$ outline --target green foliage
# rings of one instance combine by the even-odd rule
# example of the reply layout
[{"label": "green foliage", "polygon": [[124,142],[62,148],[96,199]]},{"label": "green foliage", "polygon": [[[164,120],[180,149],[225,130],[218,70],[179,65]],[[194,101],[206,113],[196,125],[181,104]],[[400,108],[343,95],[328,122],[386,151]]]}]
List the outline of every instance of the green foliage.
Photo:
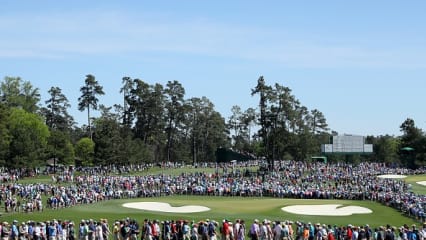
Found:
[{"label": "green foliage", "polygon": [[292,93],[291,89],[276,83],[275,85],[271,86],[266,85],[264,78],[261,76],[258,80],[257,86],[252,91],[252,95],[257,94],[261,95],[259,104],[260,110],[260,129],[258,135],[262,141],[264,152],[263,156],[267,157],[269,164],[269,168],[273,168],[273,159],[280,159],[290,153],[293,159],[303,161],[308,159],[312,155],[316,155],[320,153],[319,147],[322,139],[328,135],[329,128],[323,113],[316,109],[309,111],[306,107],[301,105],[299,101]]},{"label": "green foliage", "polygon": [[69,165],[74,165],[75,163],[75,155],[74,148],[72,144],[68,135],[64,132],[57,130],[52,130],[50,136],[48,140],[48,154],[50,158],[56,158],[58,164]]},{"label": "green foliage", "polygon": [[192,98],[185,102],[185,111],[186,113],[183,124],[188,132],[183,134],[184,140],[178,149],[184,150],[184,145],[190,146],[189,150],[187,147],[187,154],[183,155],[182,160],[186,159],[191,159],[193,164],[197,163],[200,159],[203,161],[214,161],[216,149],[219,147],[227,147],[226,134],[226,129],[225,122],[218,112],[215,111],[213,103],[205,97],[201,98]]},{"label": "green foliage", "polygon": [[0,88],[1,98],[4,103],[9,107],[16,107],[21,108],[26,111],[32,113],[36,113],[40,99],[39,88],[34,88],[30,82],[22,80],[20,77],[5,77],[3,82],[1,83]]},{"label": "green foliage", "polygon": [[107,165],[113,163],[125,163],[120,158],[120,152],[119,148],[122,141],[120,134],[120,125],[118,121],[118,116],[111,113],[109,108],[101,107],[102,116],[94,121],[94,135],[93,140],[96,144],[95,145],[95,158],[94,165]]},{"label": "green foliage", "polygon": [[175,161],[178,157],[174,150],[173,145],[178,134],[178,129],[181,125],[184,118],[184,100],[185,90],[181,84],[181,83],[175,80],[176,81],[168,81],[164,90],[165,95],[166,99],[165,103],[166,129],[167,138],[166,151],[167,161]]},{"label": "green foliage", "polygon": [[[230,118],[225,120],[215,109],[214,104],[206,97],[193,97],[185,100],[185,89],[179,81],[170,81],[163,85],[158,83],[150,84],[139,79],[124,77],[122,81],[123,106],[114,105],[114,110],[99,103],[98,96],[104,94],[102,86],[89,74],[80,90],[82,94],[78,101],[79,111],[87,110],[88,124],[81,127],[74,126],[74,121],[67,111],[70,106],[67,98],[59,87],[51,87],[45,105],[39,109],[40,93],[30,83],[18,77],[5,77],[0,86],[0,165],[16,167],[28,163],[28,167],[42,164],[46,159],[56,157],[59,163],[73,164],[75,160],[75,152],[84,165],[100,165],[174,161],[195,163],[214,160],[216,149],[220,147],[230,147],[239,152],[248,152],[268,159],[270,168],[274,159],[291,159],[304,161],[320,154],[320,144],[327,143],[330,137],[329,128],[324,114],[318,109],[311,110],[301,104],[290,88],[279,84],[267,85],[265,80],[261,75],[251,94],[259,96],[259,107],[243,109],[239,106],[233,106]],[[329,162],[341,161],[353,162],[372,161],[399,164],[413,168],[426,165],[426,137],[423,131],[416,126],[413,120],[409,118],[400,125],[403,136],[399,137],[389,136],[368,136],[367,141],[373,145],[374,153],[366,156],[329,156]],[[79,151],[82,138],[89,136],[92,140],[93,150]],[[91,117],[91,111],[101,109],[102,115],[96,118]],[[51,132],[45,131],[41,119],[35,113],[40,114]],[[30,121],[37,122],[34,126],[28,127]],[[412,147],[412,151],[401,150],[405,147]],[[22,110],[18,115],[16,108]],[[25,123],[23,128],[18,124]],[[15,118],[22,118],[18,122]]]},{"label": "green foliage", "polygon": [[73,118],[68,114],[67,110],[70,106],[68,100],[59,87],[53,87],[48,91],[50,98],[44,102],[47,104],[46,107],[41,109],[41,112],[44,116],[46,120],[46,123],[50,129],[58,129],[62,131],[68,131],[74,123]]},{"label": "green foliage", "polygon": [[102,111],[101,117],[94,121],[94,137],[93,139],[95,143],[94,156],[94,165],[104,165],[119,164],[123,165],[130,164],[140,164],[144,162],[153,162],[154,160],[152,146],[145,143],[139,138],[133,139],[131,134],[123,129],[121,124],[119,122],[119,115],[111,112],[111,109],[100,105],[101,113]]},{"label": "green foliage", "polygon": [[377,136],[379,137],[369,136],[367,138],[367,142],[371,144],[373,144],[373,151],[374,151],[372,156],[367,158],[375,162],[396,163],[400,163],[399,154],[398,156],[399,149],[401,145],[400,139],[392,136],[386,135],[384,136]]},{"label": "green foliage", "polygon": [[401,159],[404,165],[410,168],[415,168],[418,166],[423,166],[426,162],[426,146],[425,148],[426,141],[426,137],[423,133],[422,130],[416,127],[415,123],[413,119],[408,118],[401,124],[400,128],[403,133],[401,140],[400,151],[399,151]]},{"label": "green foliage", "polygon": [[62,151],[63,160],[62,160],[64,165],[75,165],[75,154],[74,145],[67,139],[63,148]]},{"label": "green foliage", "polygon": [[86,166],[93,166],[93,161],[95,144],[94,143],[90,138],[85,137],[85,138],[80,139],[77,143],[75,147],[76,155],[79,161],[79,165]]},{"label": "green foliage", "polygon": [[88,121],[88,125],[89,135],[92,140],[92,133],[90,117],[90,110],[92,109],[97,110],[98,108],[98,101],[97,95],[104,95],[103,87],[99,85],[94,76],[89,74],[86,77],[85,81],[85,85],[80,88],[80,92],[82,93],[78,100],[79,101],[78,108],[81,112],[87,109]]},{"label": "green foliage", "polygon": [[[154,158],[159,161],[163,160],[165,146],[164,145],[166,137],[165,136],[165,103],[165,99],[163,87],[161,84],[150,85],[139,79],[135,79],[132,84],[126,82],[123,88],[134,87],[129,90],[130,94],[125,96],[125,102],[128,106],[125,108],[122,119],[127,121],[134,118],[135,120],[133,129],[134,137],[142,140],[144,144],[150,146],[153,150]],[[130,123],[126,123],[125,127],[128,127]]]},{"label": "green foliage", "polygon": [[134,82],[131,77],[123,77],[122,80],[123,87],[120,89],[120,93],[123,93],[124,104],[123,107],[122,122],[125,127],[130,128],[134,117],[132,113],[132,107],[129,103],[133,102],[132,101],[132,93]]},{"label": "green foliage", "polygon": [[10,110],[5,104],[1,103],[0,104],[0,165],[3,166],[5,165],[8,159],[9,153],[10,142],[11,138],[9,130],[8,125],[10,121]]},{"label": "green foliage", "polygon": [[125,156],[125,158],[127,161],[127,163],[137,164],[148,163],[152,163],[156,162],[154,156],[154,150],[150,148],[151,147],[145,144],[139,139],[135,139],[135,140],[130,141],[130,144],[128,148],[129,155]]},{"label": "green foliage", "polygon": [[39,116],[35,114],[29,113],[22,109],[14,108],[11,111],[9,124],[8,126],[10,134],[10,157],[13,161],[8,162],[6,166],[12,167],[37,166],[44,158],[44,150],[47,144],[48,138],[50,134],[48,129]]}]

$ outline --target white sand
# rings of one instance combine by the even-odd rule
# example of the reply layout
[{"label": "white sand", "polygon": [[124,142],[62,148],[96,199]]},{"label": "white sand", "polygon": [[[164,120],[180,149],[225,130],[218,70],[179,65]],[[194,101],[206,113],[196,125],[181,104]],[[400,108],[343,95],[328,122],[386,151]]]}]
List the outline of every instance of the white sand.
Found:
[{"label": "white sand", "polygon": [[347,206],[338,208],[343,205],[337,204],[329,204],[327,205],[296,205],[284,207],[283,206],[282,210],[290,213],[303,215],[307,215],[330,216],[349,216],[353,214],[371,214],[372,210],[363,207],[355,206]]},{"label": "white sand", "polygon": [[191,205],[178,207],[172,207],[169,203],[157,202],[136,202],[132,203],[126,203],[122,205],[123,207],[136,209],[154,211],[164,212],[175,213],[186,213],[203,212],[211,210],[208,207]]},{"label": "white sand", "polygon": [[380,175],[376,177],[381,178],[396,179],[400,179],[408,177],[404,175]]},{"label": "white sand", "polygon": [[421,181],[416,183],[424,186],[426,186],[426,181]]}]

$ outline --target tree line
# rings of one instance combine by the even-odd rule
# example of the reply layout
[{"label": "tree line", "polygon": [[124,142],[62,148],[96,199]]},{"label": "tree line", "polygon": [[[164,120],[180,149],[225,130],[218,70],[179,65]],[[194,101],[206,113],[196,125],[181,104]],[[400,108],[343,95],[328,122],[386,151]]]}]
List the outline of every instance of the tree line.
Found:
[{"label": "tree line", "polygon": [[[206,161],[215,161],[215,153],[218,148],[231,148],[237,152],[267,159],[270,168],[274,167],[272,159],[290,159],[304,161],[321,154],[320,145],[328,142],[332,135],[337,134],[329,128],[324,114],[318,109],[310,110],[301,104],[290,88],[277,83],[269,86],[261,75],[249,95],[259,98],[259,105],[243,109],[239,106],[232,106],[230,115],[227,119],[215,110],[214,104],[206,97],[185,98],[185,89],[179,81],[169,81],[164,85],[157,83],[151,84],[138,78],[123,77],[120,92],[123,101],[108,107],[99,102],[99,96],[104,95],[103,87],[92,74],[88,74],[80,87],[81,96],[76,100],[79,110],[87,112],[87,124],[78,126],[68,111],[72,105],[59,86],[53,86],[47,91],[48,99],[42,103],[40,90],[29,82],[17,77],[5,77],[0,86],[0,166],[15,168],[43,166],[48,159],[53,160],[55,164],[93,166],[172,162],[182,162],[194,164]],[[401,126],[402,136],[367,136],[367,142],[373,144],[373,155],[329,156],[330,161],[375,161],[392,163],[415,167],[424,165],[426,149],[426,137],[422,130],[415,126],[414,120],[408,118]],[[99,111],[100,117],[93,117],[93,111]]]}]

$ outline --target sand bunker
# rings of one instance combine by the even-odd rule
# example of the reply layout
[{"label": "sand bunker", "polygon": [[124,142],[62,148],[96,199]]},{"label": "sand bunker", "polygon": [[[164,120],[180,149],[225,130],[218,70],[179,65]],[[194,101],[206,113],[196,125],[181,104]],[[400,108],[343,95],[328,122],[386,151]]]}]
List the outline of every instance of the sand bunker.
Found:
[{"label": "sand bunker", "polygon": [[419,182],[415,182],[420,185],[426,186],[426,181],[421,181]]},{"label": "sand bunker", "polygon": [[343,205],[337,204],[328,204],[326,205],[296,205],[284,207],[282,209],[283,211],[295,214],[306,215],[329,216],[349,216],[355,214],[368,214],[372,213],[372,210],[363,207],[355,206],[351,206],[339,207]]},{"label": "sand bunker", "polygon": [[408,177],[404,175],[380,175],[376,177],[381,178],[396,179],[400,179]]},{"label": "sand bunker", "polygon": [[136,209],[154,211],[173,213],[188,213],[203,212],[208,211],[211,209],[210,208],[202,206],[188,205],[189,206],[174,207],[169,204],[170,203],[156,202],[135,202],[133,203],[127,203],[123,204],[123,207]]}]

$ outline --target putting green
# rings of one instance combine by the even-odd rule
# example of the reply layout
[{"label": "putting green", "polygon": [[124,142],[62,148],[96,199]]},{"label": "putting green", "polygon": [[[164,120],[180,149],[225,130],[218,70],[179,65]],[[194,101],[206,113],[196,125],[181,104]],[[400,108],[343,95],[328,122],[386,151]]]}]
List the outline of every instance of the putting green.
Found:
[{"label": "putting green", "polygon": [[[46,209],[42,212],[24,213],[2,213],[2,221],[12,222],[13,220],[24,221],[32,220],[35,221],[43,221],[55,219],[70,220],[75,222],[79,222],[83,219],[107,219],[110,223],[116,220],[123,219],[128,217],[141,222],[145,219],[156,219],[160,220],[183,219],[198,221],[208,219],[212,219],[219,222],[223,219],[244,219],[247,223],[251,223],[255,219],[286,220],[306,222],[319,222],[325,224],[332,224],[343,225],[348,224],[378,226],[389,224],[395,226],[418,224],[415,220],[404,215],[400,212],[392,208],[382,204],[370,201],[318,200],[296,199],[286,199],[262,197],[233,197],[199,196],[179,195],[181,196],[168,196],[149,198],[119,199],[99,202],[94,204],[80,205],[73,207],[55,210],[51,209]],[[285,212],[281,210],[284,207],[296,205],[331,205],[329,204],[339,205],[343,208],[349,206],[357,206],[366,208],[372,210],[374,214],[355,214],[348,216],[324,216],[297,214]],[[174,207],[193,206],[201,206],[209,208],[211,211],[192,213],[185,213],[150,211],[124,207],[123,204],[136,203],[141,202],[160,202],[169,204]]]}]

